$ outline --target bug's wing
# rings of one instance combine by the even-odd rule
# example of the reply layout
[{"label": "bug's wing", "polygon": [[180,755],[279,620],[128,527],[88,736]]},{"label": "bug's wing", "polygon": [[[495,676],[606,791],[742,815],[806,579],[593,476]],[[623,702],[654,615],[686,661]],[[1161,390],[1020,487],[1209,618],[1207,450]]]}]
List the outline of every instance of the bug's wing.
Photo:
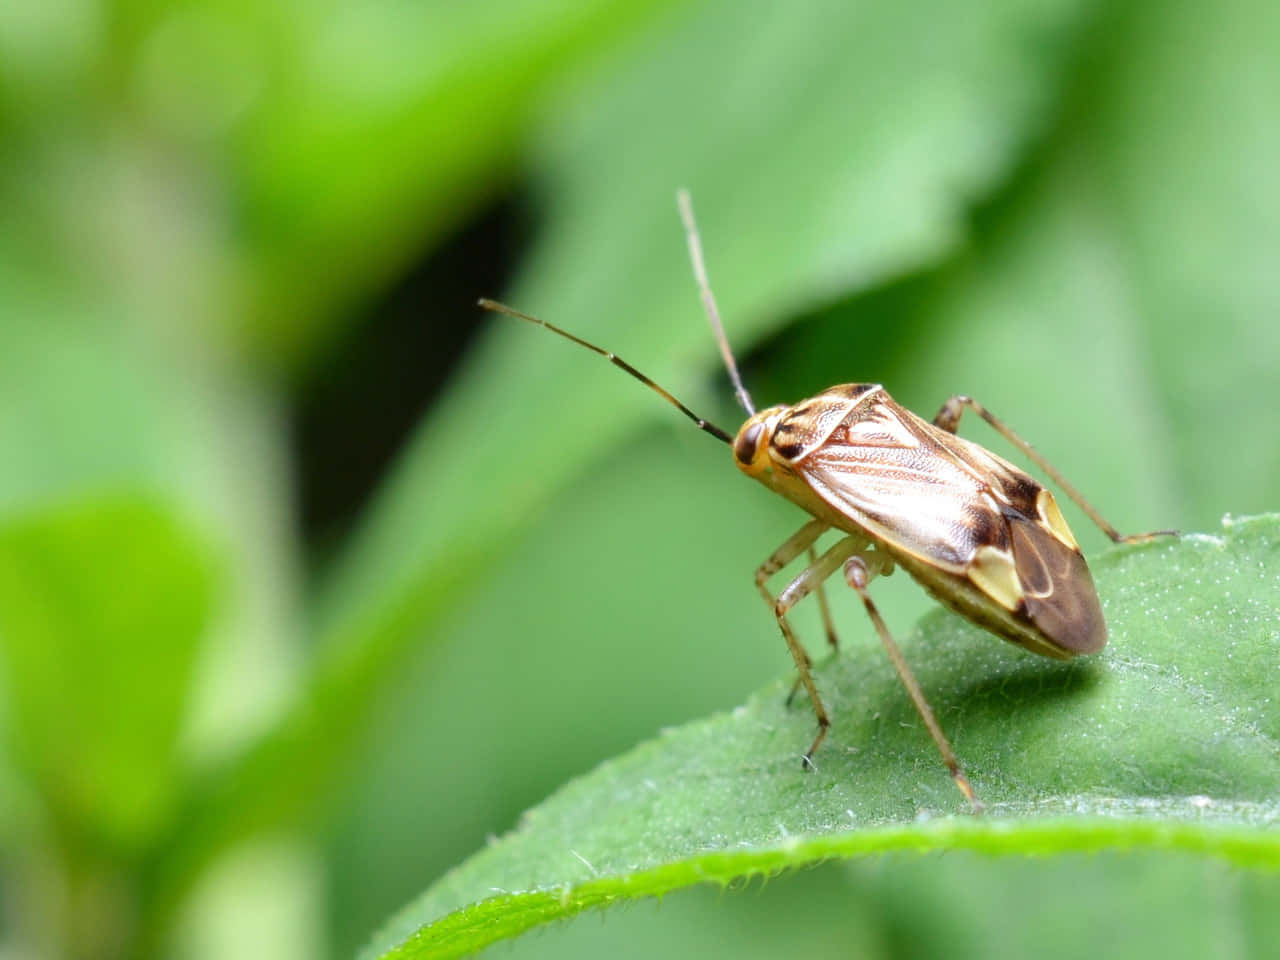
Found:
[{"label": "bug's wing", "polygon": [[1045,525],[1012,514],[1008,518],[1011,553],[1022,592],[1022,605],[1020,610],[1048,637],[1058,646],[1074,654],[1094,653],[1106,646],[1106,627],[1094,583],[1080,550],[1066,546]]},{"label": "bug's wing", "polygon": [[820,497],[892,547],[970,581],[989,598],[1032,623],[1057,646],[1073,653],[1095,652],[1105,644],[1106,632],[1094,585],[1083,558],[1050,493],[1028,475],[978,445],[936,428],[882,394],[857,406],[825,442],[791,465]]},{"label": "bug's wing", "polygon": [[982,544],[1008,547],[1008,538],[997,501],[984,474],[990,474],[990,464],[975,461],[969,446],[984,454],[981,448],[938,430],[882,394],[855,407],[825,441],[790,465],[823,499],[880,538],[933,564],[961,574]]}]

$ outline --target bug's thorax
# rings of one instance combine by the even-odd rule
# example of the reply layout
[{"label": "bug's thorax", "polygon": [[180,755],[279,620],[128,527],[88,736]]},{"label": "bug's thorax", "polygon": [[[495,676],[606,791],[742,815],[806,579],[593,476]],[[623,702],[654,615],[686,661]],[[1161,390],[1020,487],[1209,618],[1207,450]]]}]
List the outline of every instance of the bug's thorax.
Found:
[{"label": "bug's thorax", "polygon": [[824,444],[857,406],[883,390],[878,384],[846,384],[836,386],[792,406],[780,405],[761,410],[750,417],[739,430],[733,445],[735,463],[742,471],[816,516],[841,529],[848,529],[847,519],[816,495],[811,484],[801,477],[794,466],[809,453]]}]

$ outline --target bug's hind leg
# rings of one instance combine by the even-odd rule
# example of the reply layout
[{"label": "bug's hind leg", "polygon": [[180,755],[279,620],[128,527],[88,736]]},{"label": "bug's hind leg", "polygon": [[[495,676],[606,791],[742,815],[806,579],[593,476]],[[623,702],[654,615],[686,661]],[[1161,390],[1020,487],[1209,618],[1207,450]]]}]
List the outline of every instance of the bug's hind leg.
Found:
[{"label": "bug's hind leg", "polygon": [[882,553],[868,552],[849,557],[844,565],[845,579],[859,595],[893,665],[937,747],[957,787],[970,803],[974,812],[980,812],[983,808],[961,767],[926,698],[867,590],[868,582],[881,571],[882,560],[887,560]]},{"label": "bug's hind leg", "polygon": [[933,420],[934,425],[950,433],[956,433],[962,413],[966,407],[971,409],[1041,469],[1115,543],[1138,543],[1147,542],[1161,536],[1177,536],[1177,531],[1166,530],[1123,536],[1108,522],[1099,513],[1059,471],[1055,468],[1025,440],[977,401],[967,395],[954,395],[945,402]]}]

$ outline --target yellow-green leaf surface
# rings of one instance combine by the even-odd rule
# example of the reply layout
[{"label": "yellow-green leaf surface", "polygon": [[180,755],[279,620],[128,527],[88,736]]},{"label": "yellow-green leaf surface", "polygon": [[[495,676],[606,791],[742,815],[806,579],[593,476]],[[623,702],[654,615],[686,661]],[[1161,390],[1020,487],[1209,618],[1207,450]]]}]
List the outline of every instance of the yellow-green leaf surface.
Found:
[{"label": "yellow-green leaf surface", "polygon": [[7,683],[7,740],[53,813],[58,828],[133,853],[169,824],[180,782],[178,739],[198,651],[213,605],[213,571],[207,548],[163,507],[138,497],[98,499],[31,512],[0,524],[0,657]]},{"label": "yellow-green leaf surface", "polygon": [[816,677],[836,720],[813,773],[802,773],[798,757],[814,728],[807,706],[784,707],[785,683],[774,684],[734,711],[674,729],[575,780],[523,817],[518,828],[455,869],[389,922],[365,956],[421,957],[459,955],[546,921],[620,901],[842,857],[894,850],[971,849],[990,853],[1027,854],[1138,848],[1211,854],[1243,866],[1280,868],[1280,712],[1273,672],[1280,651],[1280,516],[1226,521],[1221,533],[1111,551],[1093,565],[1111,630],[1111,643],[1101,656],[1062,664],[1033,657],[944,612],[929,615],[903,645],[988,810],[982,817],[968,814],[881,651],[864,643],[821,666]]}]

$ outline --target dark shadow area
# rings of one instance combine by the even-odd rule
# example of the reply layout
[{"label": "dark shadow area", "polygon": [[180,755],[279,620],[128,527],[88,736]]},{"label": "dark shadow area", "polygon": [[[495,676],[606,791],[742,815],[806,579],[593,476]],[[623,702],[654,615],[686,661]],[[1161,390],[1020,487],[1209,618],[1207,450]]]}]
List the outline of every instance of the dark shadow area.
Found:
[{"label": "dark shadow area", "polygon": [[1059,661],[1027,654],[1024,659],[1011,667],[1007,665],[998,672],[961,688],[956,692],[968,702],[980,701],[1003,702],[1020,710],[1050,706],[1085,692],[1096,686],[1102,675],[1100,662],[1095,658],[1079,658],[1068,661]]},{"label": "dark shadow area", "polygon": [[434,401],[481,327],[475,302],[480,295],[497,295],[507,286],[527,236],[527,219],[520,196],[505,196],[422,257],[380,295],[365,305],[357,319],[344,324],[345,338],[314,371],[299,392],[292,433],[297,475],[300,525],[312,559],[320,560],[345,534],[428,406]]},{"label": "dark shadow area", "polygon": [[[1036,713],[1063,709],[1063,705],[1094,688],[1106,674],[1099,657],[1082,657],[1064,662],[1028,653],[993,635],[977,632],[979,628],[942,625],[936,615],[924,619],[923,633],[933,642],[917,643],[922,637],[902,638],[904,655],[935,710],[952,717],[983,707],[1006,711],[1011,719],[1030,717]],[[918,726],[918,714],[896,674],[888,665],[872,673],[860,673],[853,658],[819,663],[815,673],[820,689],[825,689],[829,707],[861,709],[872,710],[877,725],[887,728]],[[791,710],[809,711],[808,700],[798,696]],[[955,636],[961,630],[974,632],[972,638]],[[835,728],[841,727],[841,717],[835,716]]]}]

